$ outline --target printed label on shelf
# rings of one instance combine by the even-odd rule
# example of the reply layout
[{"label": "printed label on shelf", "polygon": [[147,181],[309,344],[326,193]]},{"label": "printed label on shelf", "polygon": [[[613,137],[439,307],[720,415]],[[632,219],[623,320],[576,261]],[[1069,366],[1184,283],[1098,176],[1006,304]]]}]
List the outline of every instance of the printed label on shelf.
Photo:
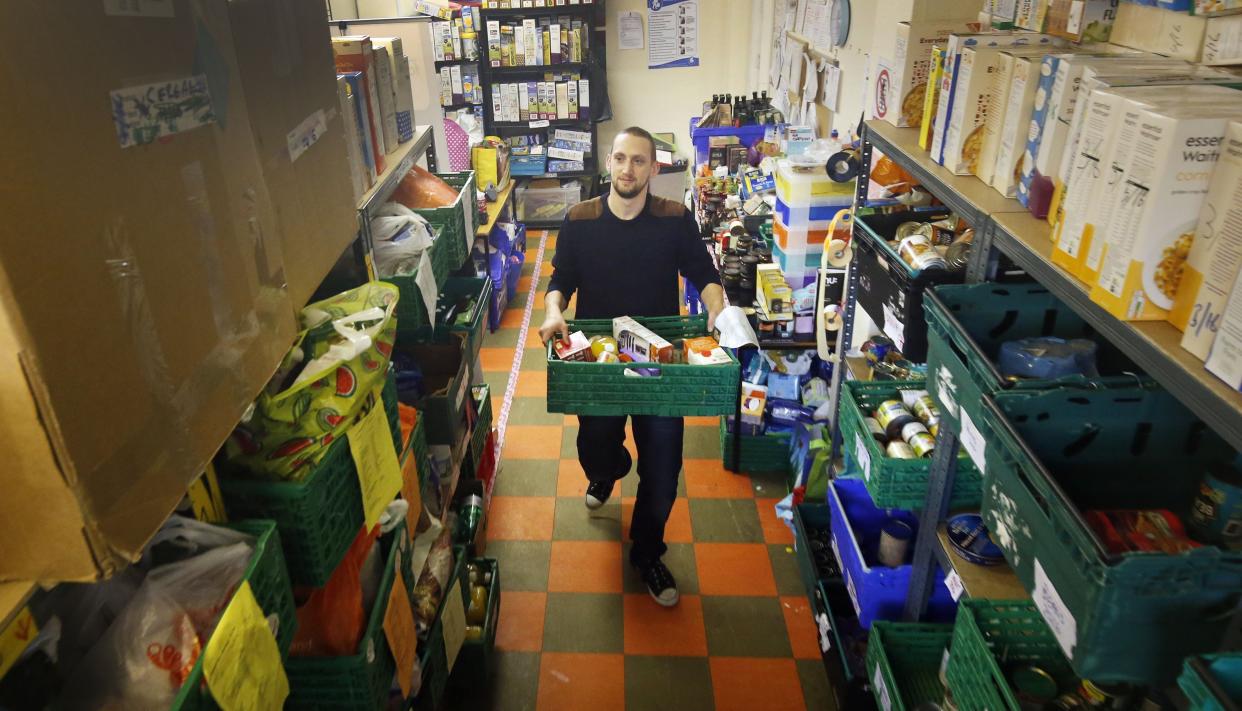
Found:
[{"label": "printed label on shelf", "polygon": [[4,676],[38,634],[39,629],[28,607],[23,607],[4,629],[0,631],[0,680]]},{"label": "printed label on shelf", "polygon": [[944,582],[952,597],[955,602],[959,600],[965,591],[963,582],[956,570],[952,570],[946,576]]},{"label": "printed label on shelf", "polygon": [[466,633],[466,623],[464,605],[460,586],[461,582],[458,578],[445,594],[445,600],[441,618],[445,644],[445,650],[448,669],[451,673],[463,644]]},{"label": "printed label on shelf", "polygon": [[849,576],[846,576],[847,589],[857,616],[861,616],[861,608],[853,581]]},{"label": "printed label on shelf", "polygon": [[882,673],[882,669],[877,665],[873,677],[873,684],[876,696],[880,706],[884,711],[891,711],[892,707],[892,703],[886,683]]},{"label": "printed label on shelf", "polygon": [[434,272],[429,255],[430,250],[424,249],[421,254],[415,276],[415,282],[419,289],[421,298],[430,322],[434,322],[436,311],[436,303],[438,291],[435,280]]},{"label": "printed label on shelf", "polygon": [[173,0],[103,0],[105,14],[113,16],[134,16],[171,18],[175,16]]},{"label": "printed label on shelf", "polygon": [[192,76],[118,89],[110,92],[110,101],[119,144],[124,148],[152,143],[158,139],[216,122],[206,74],[197,74]]},{"label": "printed label on shelf", "polygon": [[961,429],[960,440],[962,445],[981,473],[985,473],[986,463],[985,457],[986,445],[985,441],[971,419],[966,409],[962,408],[960,412]]},{"label": "printed label on shelf", "polygon": [[289,686],[275,638],[247,580],[243,582],[221,616],[203,652],[204,673],[211,695],[222,708],[252,710],[281,708],[289,693]]},{"label": "printed label on shelf", "polygon": [[959,409],[956,401],[956,390],[952,374],[945,365],[940,365],[937,369],[935,376],[930,383],[930,387],[939,398],[942,406],[951,415],[957,418]]},{"label": "printed label on shelf", "polygon": [[387,603],[383,624],[385,635],[397,665],[397,680],[404,696],[409,698],[412,688],[414,667],[418,662],[416,646],[417,634],[414,620],[404,579],[398,567]]},{"label": "printed label on shelf", "polygon": [[584,151],[567,149],[554,147],[550,147],[546,150],[549,158],[582,162],[585,157]]},{"label": "printed label on shelf", "polygon": [[529,121],[529,128],[545,128],[550,126],[550,120],[543,120]]},{"label": "printed label on shelf", "polygon": [[396,496],[402,485],[401,471],[385,411],[377,395],[376,405],[347,432],[350,447],[361,489],[365,526],[369,529],[377,524],[387,506]]},{"label": "printed label on shelf", "polygon": [[291,163],[295,161],[321,138],[327,131],[327,120],[325,112],[321,109],[316,111],[306,118],[295,128],[287,134],[287,147]]},{"label": "printed label on shelf", "polygon": [[904,325],[899,319],[895,311],[889,305],[884,305],[883,310],[884,318],[883,331],[894,343],[898,351],[904,350]]},{"label": "printed label on shelf", "polygon": [[869,481],[871,474],[871,464],[870,457],[863,439],[859,433],[856,433],[856,458],[860,467],[863,472],[865,480]]},{"label": "printed label on shelf", "polygon": [[831,638],[831,625],[828,616],[824,613],[818,613],[815,617],[818,629],[821,652],[826,653],[832,649]]},{"label": "printed label on shelf", "polygon": [[1072,660],[1077,637],[1076,621],[1064,603],[1060,595],[1048,578],[1040,562],[1037,558],[1034,564],[1035,582],[1032,597],[1037,608],[1053,632],[1066,657]]}]

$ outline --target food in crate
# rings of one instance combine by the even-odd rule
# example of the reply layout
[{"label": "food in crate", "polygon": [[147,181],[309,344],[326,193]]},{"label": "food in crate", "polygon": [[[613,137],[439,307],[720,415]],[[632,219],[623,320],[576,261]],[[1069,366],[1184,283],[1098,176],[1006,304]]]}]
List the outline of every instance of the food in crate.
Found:
[{"label": "food in crate", "polygon": [[558,359],[565,361],[587,361],[591,359],[591,344],[582,331],[577,331],[561,339],[554,341],[553,347]]},{"label": "food in crate", "polygon": [[938,430],[940,418],[939,410],[925,390],[902,391],[902,399],[891,399],[881,402],[871,417],[864,417],[864,423],[878,443],[885,445],[886,456],[903,459],[930,458],[935,448],[935,434]]},{"label": "food in crate", "polygon": [[975,231],[966,225],[964,221],[951,216],[934,222],[907,221],[898,225],[893,239],[888,243],[906,263],[915,270],[932,269],[963,270],[967,265]]}]

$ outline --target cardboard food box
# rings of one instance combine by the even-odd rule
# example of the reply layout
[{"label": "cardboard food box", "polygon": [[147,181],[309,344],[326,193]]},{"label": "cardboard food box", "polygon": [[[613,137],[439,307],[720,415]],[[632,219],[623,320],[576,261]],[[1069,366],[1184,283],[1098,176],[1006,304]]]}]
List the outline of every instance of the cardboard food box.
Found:
[{"label": "cardboard food box", "polygon": [[365,36],[340,36],[331,38],[337,72],[360,72],[362,76],[362,96],[365,107],[378,172],[382,173],[386,165],[386,157],[390,150],[384,139],[383,115],[380,103],[374,56],[369,37]]},{"label": "cardboard food box", "polygon": [[1216,165],[1196,228],[1195,235],[1169,319],[1174,326],[1184,331],[1181,346],[1202,360],[1207,358],[1231,289],[1242,265],[1242,122],[1232,121],[1226,129],[1220,157]]},{"label": "cardboard food box", "polygon": [[1116,16],[1119,0],[1051,0],[1046,15],[1046,31],[1051,34],[1065,38],[1075,42],[1108,42]]},{"label": "cardboard food box", "polygon": [[[250,117],[250,123],[279,228],[289,295],[297,309],[305,305],[357,233],[358,221],[351,182],[345,125],[335,84],[334,61],[324,6],[314,3],[286,3],[275,0],[230,0],[228,5],[240,75]],[[289,42],[273,44],[273,36],[288,36]]]},{"label": "cardboard food box", "polygon": [[23,66],[31,56],[42,56],[39,72],[4,72],[0,80],[5,95],[22,97],[28,110],[9,112],[0,145],[6,231],[0,242],[0,377],[0,439],[5,461],[0,480],[0,580],[88,580],[113,573],[133,560],[182,498],[266,382],[295,338],[295,310],[286,292],[281,244],[259,160],[225,0],[176,0],[158,5],[169,13],[152,18],[110,14],[111,3],[18,3],[9,8],[0,29],[0,57],[9,66]]},{"label": "cardboard food box", "polygon": [[1001,136],[1010,106],[1010,94],[1014,87],[1014,75],[1018,58],[1033,58],[1037,61],[1047,53],[1044,49],[1010,49],[1001,51],[995,56],[991,86],[988,92],[988,108],[982,124],[982,143],[978,160],[971,172],[985,183],[991,184],[1001,146]]},{"label": "cardboard food box", "polygon": [[1210,110],[1198,105],[1175,110],[1144,110],[1124,185],[1113,211],[1098,282],[1091,290],[1091,299],[1117,317],[1127,320],[1165,320],[1173,304],[1185,262],[1229,120],[1242,112],[1242,92],[1235,98],[1223,98],[1220,105]]},{"label": "cardboard food box", "polygon": [[1208,19],[1160,7],[1142,5],[1131,2],[1122,2],[1117,9],[1117,16],[1109,42],[1115,44],[1197,63],[1204,48],[1205,31],[1209,25]]},{"label": "cardboard food box", "polygon": [[1015,198],[1022,171],[1026,166],[1025,158],[1028,139],[1032,131],[1031,120],[1040,83],[1044,56],[1013,56],[1008,101],[1000,127],[997,152],[991,182],[995,189],[1007,197]]},{"label": "cardboard food box", "polygon": [[631,317],[630,316],[613,318],[613,334],[617,342],[619,351],[629,351],[640,357],[645,357],[647,362],[654,362],[671,363],[673,359],[673,349],[672,344]]},{"label": "cardboard food box", "polygon": [[896,27],[895,69],[886,104],[887,110],[881,118],[898,127],[920,126],[927,92],[931,61],[932,46],[945,46],[951,33],[968,31],[970,26],[977,24],[970,18],[922,22],[897,22]]},{"label": "cardboard food box", "polygon": [[955,91],[955,102],[948,121],[944,145],[943,165],[954,174],[964,175],[978,172],[983,150],[985,124],[990,107],[992,89],[999,53],[998,49],[987,47],[966,47],[961,51],[956,70]]},{"label": "cardboard food box", "polygon": [[1233,65],[1242,64],[1242,14],[1207,18],[1203,35],[1202,62],[1207,65]]},{"label": "cardboard food box", "polygon": [[1238,282],[1242,277],[1240,273],[1231,286],[1229,297],[1222,315],[1205,364],[1206,369],[1224,381],[1235,390],[1242,390],[1242,288]]}]

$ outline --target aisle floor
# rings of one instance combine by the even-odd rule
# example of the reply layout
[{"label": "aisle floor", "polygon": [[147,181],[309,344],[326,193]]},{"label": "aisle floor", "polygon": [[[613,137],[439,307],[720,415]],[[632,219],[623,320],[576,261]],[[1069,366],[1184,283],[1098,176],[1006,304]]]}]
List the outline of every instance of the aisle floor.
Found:
[{"label": "aisle floor", "polygon": [[[577,417],[546,412],[546,359],[536,330],[543,320],[543,301],[556,241],[555,232],[530,232],[521,282],[498,331],[486,335],[480,358],[501,426],[511,369],[518,367],[504,427],[501,465],[489,514],[486,555],[499,560],[503,592],[492,688],[474,690],[482,698],[449,700],[450,707],[540,711],[625,709],[695,711],[702,709],[828,709],[831,701],[807,599],[797,568],[790,531],[774,515],[774,504],[786,492],[780,477],[736,475],[722,469],[717,418],[686,418],[685,466],[666,535],[670,551],[664,558],[680,584],[681,604],[665,610],[653,601],[627,562],[628,532],[638,477],[632,470],[603,509],[590,513],[583,504],[586,482],[576,458]],[[519,338],[528,313],[529,324],[524,341]]]}]

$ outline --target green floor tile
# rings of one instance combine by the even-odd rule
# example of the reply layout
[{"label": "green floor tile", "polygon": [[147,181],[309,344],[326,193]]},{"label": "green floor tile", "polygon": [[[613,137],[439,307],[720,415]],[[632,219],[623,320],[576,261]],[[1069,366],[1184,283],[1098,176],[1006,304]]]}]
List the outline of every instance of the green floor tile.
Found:
[{"label": "green floor tile", "polygon": [[484,337],[483,345],[489,347],[504,347],[511,348],[516,347],[519,329],[514,328],[501,329],[493,333],[486,333]]},{"label": "green floor tile", "polygon": [[619,500],[614,499],[599,509],[592,511],[587,509],[581,497],[560,497],[556,502],[554,533],[554,540],[594,541],[618,541],[621,537],[621,506]]},{"label": "green floor tile", "polygon": [[789,657],[792,653],[778,597],[703,596],[702,600],[709,655],[718,656]]},{"label": "green floor tile", "polygon": [[[631,466],[631,472],[621,481],[621,496],[628,498],[632,498],[636,497],[640,479],[637,473],[637,462]],[[678,474],[677,496],[680,498],[686,498],[686,487],[684,470]]]},{"label": "green floor tile", "polygon": [[685,426],[685,433],[683,454],[685,458],[708,459],[719,459],[721,455],[719,436],[719,428],[712,426]]},{"label": "green floor tile", "polygon": [[493,675],[488,684],[462,685],[451,685],[444,702],[444,708],[498,711],[535,711],[537,702],[540,654],[535,652],[504,652],[496,650],[493,657]]},{"label": "green floor tile", "polygon": [[483,381],[489,385],[493,400],[493,410],[494,416],[498,411],[499,407],[503,402],[503,398],[508,384],[509,376],[507,372],[485,372],[483,374]]},{"label": "green floor tile", "polygon": [[836,703],[826,673],[823,662],[819,660],[796,660],[797,667],[807,711],[837,711]]},{"label": "green floor tile", "polygon": [[614,594],[549,593],[546,611],[543,652],[599,653],[623,653],[623,595]]},{"label": "green floor tile", "polygon": [[768,544],[768,550],[777,588],[779,595],[805,595],[806,589],[801,577],[793,547],[782,544]]},{"label": "green floor tile", "polygon": [[563,430],[561,451],[560,458],[567,459],[577,460],[578,456],[576,442],[578,431],[578,425],[564,425]]},{"label": "green floor tile", "polygon": [[767,472],[765,473],[750,473],[752,487],[757,497],[766,498],[783,498],[788,492],[788,475],[783,472]]},{"label": "green floor tile", "polygon": [[[538,283],[538,289],[542,291],[542,290],[546,290],[550,279],[550,273],[546,271],[543,271]],[[545,259],[547,256],[545,252]]]},{"label": "green floor tile", "polygon": [[[547,352],[543,347],[537,348],[526,348],[523,356],[521,368],[523,370],[539,371],[546,370],[547,364]],[[534,329],[537,325],[531,327]]]},{"label": "green floor tile", "polygon": [[[699,594],[696,563],[693,544],[684,543],[670,543],[662,560],[668,566],[678,585],[678,589],[681,594]],[[623,590],[627,593],[647,593],[646,587],[638,573],[629,562],[629,554],[632,544],[627,540],[623,547]]]},{"label": "green floor tile", "polygon": [[551,541],[489,541],[486,546],[485,555],[498,561],[503,571],[501,581],[502,591],[531,591],[542,592],[547,590],[551,548]]},{"label": "green floor tile", "polygon": [[529,296],[527,292],[518,291],[509,301],[506,308],[509,309],[524,309],[526,303],[529,298]]},{"label": "green floor tile", "polygon": [[547,497],[556,495],[558,468],[558,460],[539,460],[505,459],[497,476],[493,494],[505,496],[542,496]]},{"label": "green floor tile", "polygon": [[523,262],[521,270],[521,276],[529,276],[533,273],[534,262],[533,260],[529,260]]},{"label": "green floor tile", "polygon": [[712,711],[715,707],[709,662],[707,658],[653,656],[625,656],[625,699],[627,711]]},{"label": "green floor tile", "polygon": [[565,421],[563,413],[548,413],[546,399],[534,397],[519,397],[515,396],[511,405],[509,420],[509,424],[534,425],[544,425],[559,426]]},{"label": "green floor tile", "polygon": [[754,499],[691,499],[689,503],[694,539],[698,542],[721,543],[763,543],[763,532]]}]

